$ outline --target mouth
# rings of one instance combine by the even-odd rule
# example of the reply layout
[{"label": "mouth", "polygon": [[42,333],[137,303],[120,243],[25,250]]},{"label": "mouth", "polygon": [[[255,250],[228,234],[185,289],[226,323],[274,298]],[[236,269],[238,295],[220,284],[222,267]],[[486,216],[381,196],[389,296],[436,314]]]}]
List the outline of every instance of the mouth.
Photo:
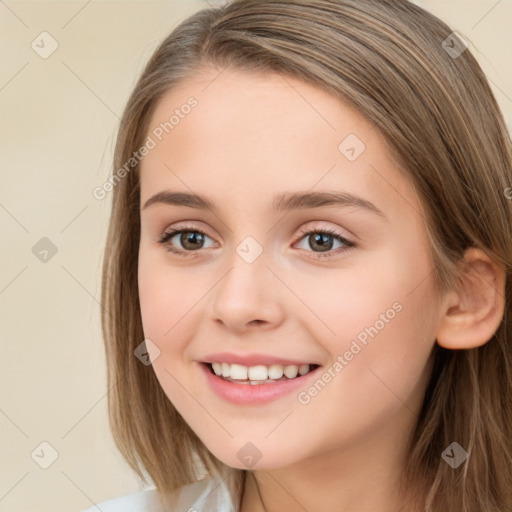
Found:
[{"label": "mouth", "polygon": [[298,365],[294,364],[289,365],[273,364],[269,365],[259,364],[251,366],[247,366],[239,364],[232,364],[224,362],[205,362],[204,364],[210,373],[224,381],[238,384],[253,385],[266,385],[279,382],[298,380],[316,370],[320,366],[317,364],[302,364]]}]

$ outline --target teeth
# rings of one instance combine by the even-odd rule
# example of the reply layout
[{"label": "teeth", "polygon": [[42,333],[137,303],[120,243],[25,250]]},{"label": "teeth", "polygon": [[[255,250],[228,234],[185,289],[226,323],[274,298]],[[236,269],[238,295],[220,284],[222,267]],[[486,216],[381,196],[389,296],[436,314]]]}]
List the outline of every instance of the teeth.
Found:
[{"label": "teeth", "polygon": [[230,376],[232,379],[241,380],[246,380],[248,375],[248,368],[245,366],[240,365],[236,364],[232,364],[230,370]]},{"label": "teeth", "polygon": [[298,367],[298,371],[300,375],[304,375],[308,373],[309,371],[309,365],[307,364],[303,364]]},{"label": "teeth", "polygon": [[268,377],[268,371],[266,366],[262,365],[257,365],[259,366],[253,366],[248,368],[248,376],[249,380],[253,381],[257,381],[266,380]]},{"label": "teeth", "polygon": [[284,372],[285,376],[291,379],[296,377],[298,373],[298,366],[296,365],[289,365],[291,366],[287,366],[284,368]]},{"label": "teeth", "polygon": [[280,365],[271,365],[268,370],[268,377],[271,379],[279,379],[283,376],[284,370],[282,366]]},{"label": "teeth", "polygon": [[309,364],[293,365],[284,366],[277,364],[273,364],[269,366],[263,365],[257,365],[249,367],[238,364],[234,364],[214,362],[210,364],[216,375],[232,380],[237,380],[252,384],[256,384],[273,381],[291,379],[308,374],[311,368]]},{"label": "teeth", "polygon": [[223,377],[230,377],[230,373],[231,365],[227,363],[222,363],[222,368],[221,372]]}]

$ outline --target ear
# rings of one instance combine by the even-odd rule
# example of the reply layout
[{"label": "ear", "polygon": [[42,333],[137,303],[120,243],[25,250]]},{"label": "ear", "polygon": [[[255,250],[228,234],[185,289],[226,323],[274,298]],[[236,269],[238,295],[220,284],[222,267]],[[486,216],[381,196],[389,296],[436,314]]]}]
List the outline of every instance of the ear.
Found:
[{"label": "ear", "polygon": [[448,349],[466,349],[478,347],[488,342],[496,332],[503,318],[505,303],[505,289],[506,275],[505,270],[480,249],[470,248],[465,252],[463,264],[465,271],[460,287],[456,290],[449,290],[443,298],[443,307],[436,337],[439,345]]}]

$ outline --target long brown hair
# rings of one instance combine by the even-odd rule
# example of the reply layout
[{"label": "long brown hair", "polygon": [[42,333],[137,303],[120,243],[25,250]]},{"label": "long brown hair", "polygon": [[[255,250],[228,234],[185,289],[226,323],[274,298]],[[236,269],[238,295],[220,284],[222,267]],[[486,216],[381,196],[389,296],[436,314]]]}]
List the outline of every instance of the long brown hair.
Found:
[{"label": "long brown hair", "polygon": [[[483,249],[506,269],[506,303],[503,321],[492,339],[481,347],[467,350],[447,350],[435,345],[435,364],[416,429],[412,434],[403,485],[420,476],[425,486],[416,504],[434,512],[512,511],[512,356],[511,352],[512,240],[512,201],[507,193],[512,185],[512,149],[505,122],[484,74],[468,47],[464,49],[450,27],[432,14],[405,0],[236,0],[222,7],[202,9],[184,21],[162,42],[148,62],[125,108],[115,148],[112,210],[103,264],[102,299],[102,323],[108,371],[109,417],[114,439],[123,456],[142,480],[153,482],[162,494],[200,478],[200,473],[214,474],[228,469],[205,448],[165,395],[152,369],[134,357],[134,349],[144,340],[137,284],[140,194],[138,162],[125,166],[147,135],[149,120],[160,98],[174,86],[207,66],[282,73],[321,87],[353,106],[380,131],[398,167],[410,177],[420,198],[430,241],[435,278],[440,290],[457,285],[460,275],[457,264],[469,246]],[[457,441],[470,455],[460,468],[454,470],[441,457],[444,448]]]}]

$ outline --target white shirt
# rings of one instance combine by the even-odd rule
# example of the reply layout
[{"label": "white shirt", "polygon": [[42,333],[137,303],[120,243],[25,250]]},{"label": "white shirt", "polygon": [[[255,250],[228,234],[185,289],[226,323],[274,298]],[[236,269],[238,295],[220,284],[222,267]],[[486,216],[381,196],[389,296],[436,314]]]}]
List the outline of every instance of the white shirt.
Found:
[{"label": "white shirt", "polygon": [[153,489],[131,493],[99,503],[81,512],[238,512],[238,505],[235,505],[234,495],[234,488],[229,489],[233,482],[228,479],[217,478],[208,478],[179,488],[175,492],[177,502],[175,507],[171,510],[163,510],[157,499],[157,491]]}]

